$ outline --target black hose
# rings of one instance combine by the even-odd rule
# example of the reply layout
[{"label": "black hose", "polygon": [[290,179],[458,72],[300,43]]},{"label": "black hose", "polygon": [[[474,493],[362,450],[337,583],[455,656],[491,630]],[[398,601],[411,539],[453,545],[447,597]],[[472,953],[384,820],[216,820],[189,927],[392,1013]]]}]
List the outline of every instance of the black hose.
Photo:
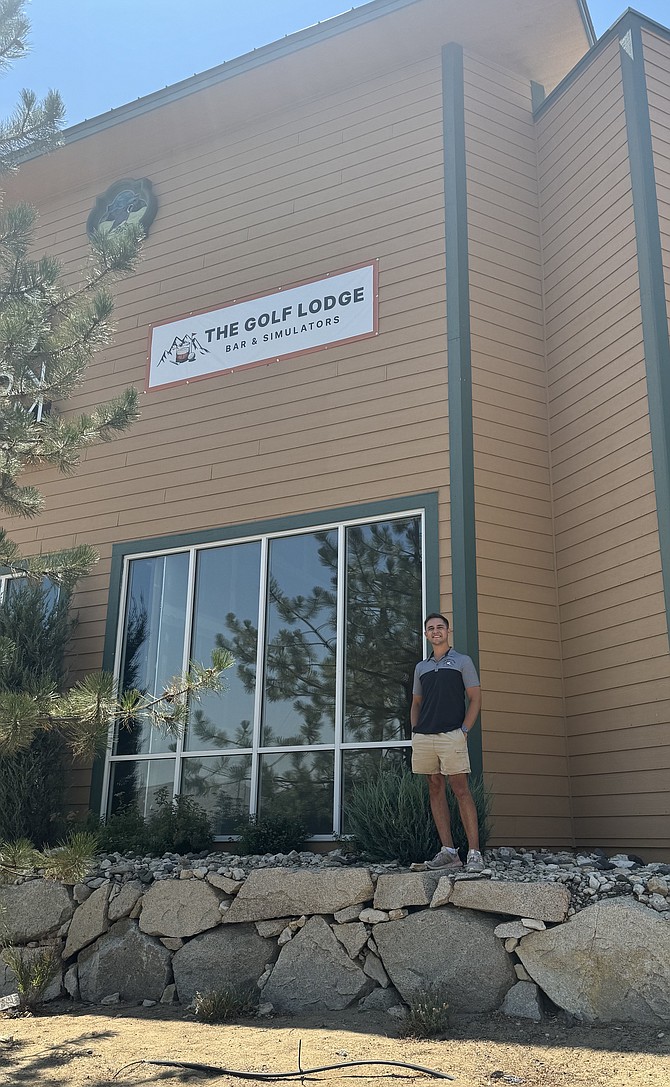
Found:
[{"label": "black hose", "polygon": [[156,1060],[138,1060],[124,1066],[114,1074],[114,1080],[124,1071],[132,1067],[143,1064],[197,1071],[212,1075],[226,1075],[245,1079],[271,1081],[284,1079],[299,1078],[312,1074],[338,1069],[369,1065],[387,1065],[424,1073],[435,1078],[454,1080],[453,1076],[433,1069],[406,1062],[381,1060],[367,1060],[348,1062],[306,1069],[299,1069],[293,1072],[264,1073],[234,1070],[206,1064],[178,1061]]}]

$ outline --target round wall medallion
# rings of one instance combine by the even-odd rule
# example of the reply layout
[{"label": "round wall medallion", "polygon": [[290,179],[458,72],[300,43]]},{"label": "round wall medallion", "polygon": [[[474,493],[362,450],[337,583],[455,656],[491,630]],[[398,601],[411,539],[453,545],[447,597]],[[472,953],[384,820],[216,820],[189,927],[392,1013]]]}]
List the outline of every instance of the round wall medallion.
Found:
[{"label": "round wall medallion", "polygon": [[112,233],[121,229],[127,224],[140,224],[146,236],[157,212],[157,203],[152,184],[146,177],[139,179],[122,179],[110,185],[106,192],[97,198],[95,205],[87,220],[87,232],[90,236],[96,230]]}]

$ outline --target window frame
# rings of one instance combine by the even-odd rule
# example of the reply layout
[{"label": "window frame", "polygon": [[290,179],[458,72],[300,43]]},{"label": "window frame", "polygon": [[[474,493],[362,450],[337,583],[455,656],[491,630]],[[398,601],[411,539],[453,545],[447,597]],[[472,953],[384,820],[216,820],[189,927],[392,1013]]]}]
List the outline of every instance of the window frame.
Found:
[{"label": "window frame", "polygon": [[[260,787],[260,761],[263,755],[325,750],[333,752],[333,829],[331,833],[314,835],[308,840],[330,842],[334,840],[342,824],[343,753],[349,750],[366,750],[410,747],[411,740],[354,742],[343,740],[344,716],[344,684],[346,624],[341,621],[345,611],[346,589],[346,549],[344,545],[346,530],[352,526],[369,524],[378,521],[420,517],[422,533],[422,614],[439,604],[439,577],[437,495],[431,493],[269,521],[114,545],[103,668],[113,672],[116,689],[119,683],[130,567],[132,560],[183,553],[189,553],[189,564],[182,668],[188,667],[193,628],[197,554],[202,551],[228,545],[260,541],[259,617],[256,674],[261,675],[267,619],[268,560],[271,540],[335,529],[338,533],[337,624],[336,644],[335,731],[332,743],[310,745],[266,746],[261,744],[263,683],[256,682],[252,747],[235,751],[236,755],[251,755],[250,812],[257,812]],[[113,754],[114,726],[110,726],[106,751],[94,764],[91,791],[91,808],[105,815],[112,767],[116,762],[145,760],[147,756]],[[174,751],[155,753],[147,760],[174,759],[173,796],[179,791],[183,759],[217,757],[217,752],[185,749],[184,732],[180,729]],[[214,835],[214,841],[232,840],[233,834]]]}]

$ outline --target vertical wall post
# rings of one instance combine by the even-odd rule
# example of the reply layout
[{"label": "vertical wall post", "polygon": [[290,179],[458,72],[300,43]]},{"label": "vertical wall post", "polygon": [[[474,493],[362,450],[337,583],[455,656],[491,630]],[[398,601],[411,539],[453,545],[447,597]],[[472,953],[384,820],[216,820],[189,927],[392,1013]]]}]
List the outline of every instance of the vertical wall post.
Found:
[{"label": "vertical wall post", "polygon": [[655,175],[650,112],[645,72],[640,18],[630,12],[622,22],[619,43],[635,224],[643,338],[648,395],[648,402],[662,574],[667,624],[670,630],[670,340],[665,290],[665,282]]},{"label": "vertical wall post", "polygon": [[[442,52],[443,136],[445,212],[448,396],[453,623],[458,650],[469,654],[479,672],[479,645],[477,591],[471,357],[466,165],[463,49],[457,43],[449,43]],[[470,741],[470,753],[473,775],[480,775],[482,771],[481,729],[476,729]]]}]

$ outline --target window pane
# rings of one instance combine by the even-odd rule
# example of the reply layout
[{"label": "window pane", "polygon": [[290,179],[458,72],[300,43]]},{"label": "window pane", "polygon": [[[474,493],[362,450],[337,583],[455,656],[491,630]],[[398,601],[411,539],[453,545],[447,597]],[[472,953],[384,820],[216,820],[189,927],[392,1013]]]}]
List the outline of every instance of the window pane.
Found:
[{"label": "window pane", "polygon": [[342,807],[343,819],[342,834],[350,833],[347,823],[348,800],[353,788],[376,778],[380,772],[396,769],[411,768],[411,747],[398,747],[385,749],[379,748],[359,751],[344,750],[343,757]]},{"label": "window pane", "polygon": [[[168,680],[182,672],[189,556],[186,552],[173,555],[133,560],[130,564],[128,594],[126,608],[120,687],[123,691],[135,688],[148,695],[160,694]],[[129,728],[119,729],[115,750],[115,754],[156,753],[175,749],[175,738],[144,721],[137,721]]]},{"label": "window pane", "polygon": [[112,764],[109,797],[108,812],[112,814],[131,806],[136,806],[145,819],[153,805],[159,790],[166,789],[169,797],[173,796],[173,788],[175,764],[173,759],[155,759],[157,760],[125,761]]},{"label": "window pane", "polygon": [[375,742],[410,738],[409,717],[414,666],[422,656],[422,597],[421,524],[417,517],[346,528],[346,677],[344,742]]},{"label": "window pane", "polygon": [[280,754],[269,754],[261,756],[261,780],[260,815],[270,814],[299,819],[305,826],[309,834],[331,834],[333,830],[333,795],[334,752],[330,751],[294,752]]},{"label": "window pane", "polygon": [[210,663],[212,650],[216,647],[231,649],[236,663],[223,674],[225,690],[222,694],[207,692],[191,706],[185,746],[191,750],[219,750],[223,748],[250,748],[252,742],[256,665],[260,567],[260,542],[253,542],[201,551],[197,563],[195,605],[191,659],[206,665]]},{"label": "window pane", "polygon": [[184,759],[182,766],[181,794],[192,798],[208,812],[212,822],[213,834],[218,835],[238,832],[240,818],[248,816],[251,780],[251,755],[226,756],[215,757],[191,757]]},{"label": "window pane", "polygon": [[263,717],[263,746],[327,743],[334,740],[336,621],[337,589],[337,531],[329,531],[271,540],[270,546],[267,639]]}]

